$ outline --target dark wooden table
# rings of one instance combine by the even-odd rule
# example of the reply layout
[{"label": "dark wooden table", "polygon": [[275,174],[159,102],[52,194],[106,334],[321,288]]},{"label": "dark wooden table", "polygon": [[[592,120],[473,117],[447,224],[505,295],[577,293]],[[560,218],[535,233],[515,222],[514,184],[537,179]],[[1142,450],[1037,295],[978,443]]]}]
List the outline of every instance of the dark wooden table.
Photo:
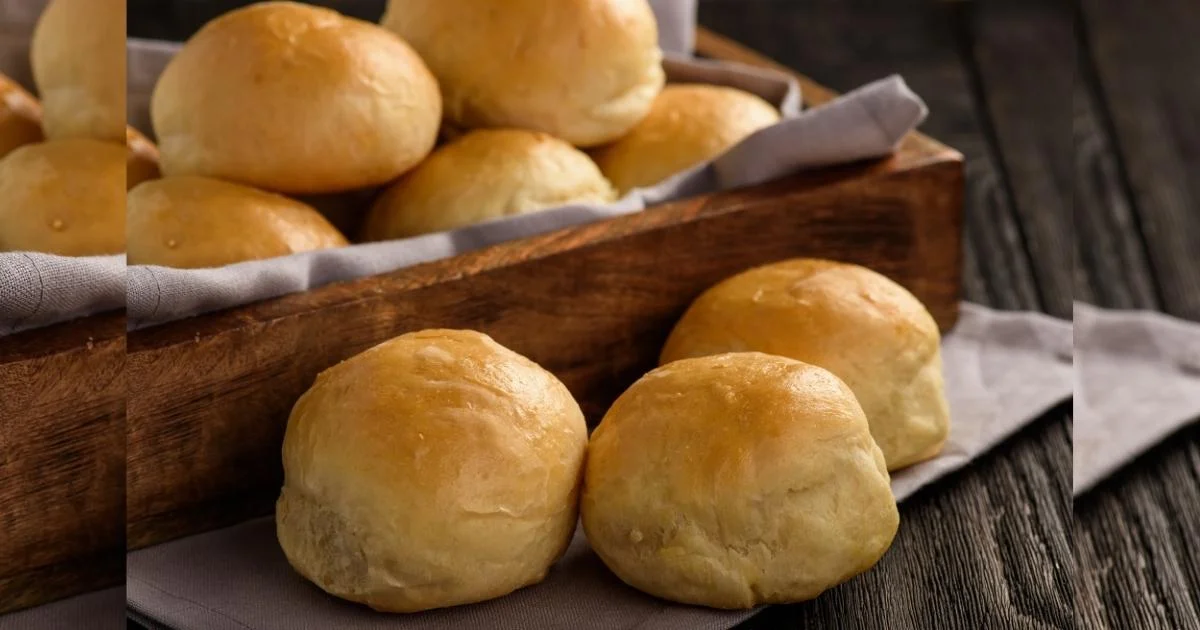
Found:
[{"label": "dark wooden table", "polygon": [[[1193,0],[1063,0],[977,0],[971,2],[832,0],[701,0],[700,22],[841,91],[897,71],[925,98],[933,112],[922,130],[965,153],[967,161],[965,293],[970,300],[1002,309],[1030,309],[1070,318],[1073,298],[1115,308],[1151,308],[1200,322],[1200,80],[1200,11]],[[901,533],[883,561],[873,570],[807,604],[771,608],[741,626],[747,630],[782,628],[931,629],[1200,629],[1200,425],[1184,430],[1075,503],[1071,498],[1071,406],[1064,403],[980,460],[903,503]],[[129,0],[130,35],[181,39],[214,14],[240,3],[234,0],[176,1],[170,9],[149,13],[150,0]],[[383,4],[377,0],[329,0],[352,14],[374,19]]]}]

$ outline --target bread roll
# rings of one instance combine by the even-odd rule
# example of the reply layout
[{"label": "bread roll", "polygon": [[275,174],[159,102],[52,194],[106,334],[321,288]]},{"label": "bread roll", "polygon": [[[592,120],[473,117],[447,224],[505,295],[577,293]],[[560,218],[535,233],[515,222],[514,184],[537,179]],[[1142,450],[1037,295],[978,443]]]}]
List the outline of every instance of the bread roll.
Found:
[{"label": "bread roll", "polygon": [[442,0],[390,0],[381,23],[413,45],[439,79],[448,123],[468,128],[491,127],[516,127],[547,132],[578,146],[594,146],[619,138],[645,115],[664,81],[655,19],[647,0],[511,0],[501,3],[449,2]]},{"label": "bread roll", "polygon": [[48,138],[90,138],[119,143],[125,139],[126,0],[51,0],[42,14],[33,33],[30,56],[34,79],[44,108],[44,131]]},{"label": "bread roll", "polygon": [[74,138],[24,145],[0,159],[0,251],[29,251],[71,256],[115,254],[125,250],[125,148],[118,144],[86,139]]},{"label": "bread roll", "polygon": [[410,612],[487,600],[543,580],[550,565],[564,553],[576,525],[578,492],[588,436],[583,415],[565,385],[536,364],[474,331],[430,330],[399,336],[324,371],[296,404],[289,418],[283,448],[285,480],[276,513],[278,539],[290,563],[300,574],[333,595],[388,612]]},{"label": "bread roll", "polygon": [[127,130],[126,142],[128,150],[127,173],[127,188],[131,188],[144,181],[156,178],[160,176],[158,164],[159,156],[157,147],[144,136],[130,126]]},{"label": "bread roll", "polygon": [[337,192],[387,183],[419,162],[433,147],[441,116],[441,103],[435,79],[412,49],[392,33],[372,24],[343,16],[331,10],[288,2],[263,2],[227,13],[202,27],[166,66],[151,96],[151,117],[160,148],[164,175],[207,175],[283,193],[312,194]]},{"label": "bread roll", "polygon": [[16,148],[24,145],[41,141],[43,137],[41,126],[42,109],[33,97],[16,83],[4,75],[0,73],[0,159]]},{"label": "bread roll", "polygon": [[176,176],[146,181],[129,191],[127,204],[129,249],[128,265],[156,265],[180,268],[210,268],[241,262],[347,245],[347,240],[314,209],[300,202],[275,194],[236,184],[199,176]]},{"label": "bread roll", "polygon": [[435,150],[427,160],[403,177],[379,198],[369,214],[364,231],[365,240],[385,240],[453,229],[481,222],[573,203],[609,203],[615,198],[612,188],[589,157],[569,144],[543,133],[512,129],[472,131]]},{"label": "bread roll", "polygon": [[679,172],[714,159],[757,130],[773,125],[780,120],[779,111],[758,96],[736,89],[709,85],[676,84],[666,86],[655,101],[648,115],[625,136],[594,153],[600,168],[622,194],[634,188],[652,186]]},{"label": "bread roll", "polygon": [[618,398],[591,436],[581,504],[582,522],[590,545],[617,576],[639,590],[671,601],[730,609],[808,600],[873,566],[890,546],[898,527],[898,513],[882,455],[869,433],[866,420],[851,391],[828,371],[798,361],[759,353],[733,353],[673,362],[646,374]]},{"label": "bread roll", "polygon": [[936,456],[949,433],[949,411],[945,400],[938,326],[923,305],[907,290],[882,275],[859,266],[815,259],[795,259],[753,269],[728,279],[707,290],[689,308],[670,335],[660,357],[662,364],[685,358],[735,351],[759,351],[793,358],[829,369],[854,391],[891,471]]}]

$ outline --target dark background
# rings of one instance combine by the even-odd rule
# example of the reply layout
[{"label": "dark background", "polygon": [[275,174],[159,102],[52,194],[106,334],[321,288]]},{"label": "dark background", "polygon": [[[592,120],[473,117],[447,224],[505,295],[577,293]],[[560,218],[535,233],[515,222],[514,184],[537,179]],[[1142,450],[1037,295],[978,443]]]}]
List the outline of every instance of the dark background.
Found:
[{"label": "dark background", "polygon": [[[1002,309],[1030,309],[1070,318],[1073,298],[1115,308],[1149,308],[1200,322],[1200,7],[1195,0],[976,0],[972,2],[831,0],[700,0],[700,22],[841,91],[899,71],[932,109],[923,131],[963,152],[967,160],[965,295],[970,300]],[[901,533],[878,567],[810,603],[767,609],[743,628],[847,628],[879,630],[1086,628],[1200,630],[1200,426],[1187,427],[1078,501],[1071,501],[1071,406],[1064,403],[967,468],[903,503]],[[232,0],[129,0],[129,36],[182,40],[214,16],[247,2]],[[330,0],[319,3],[365,19],[378,20],[383,0]]]}]

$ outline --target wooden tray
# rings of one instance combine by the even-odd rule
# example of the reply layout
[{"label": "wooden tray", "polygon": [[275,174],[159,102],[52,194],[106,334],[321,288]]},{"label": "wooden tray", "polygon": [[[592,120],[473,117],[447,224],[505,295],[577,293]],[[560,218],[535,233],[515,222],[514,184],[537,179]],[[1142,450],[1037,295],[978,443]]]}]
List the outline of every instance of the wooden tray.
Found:
[{"label": "wooden tray", "polygon": [[[889,159],[812,172],[754,187],[712,194],[661,205],[645,212],[513,242],[387,274],[351,281],[135,332],[128,336],[127,541],[133,549],[270,513],[281,483],[280,445],[291,406],[322,369],[403,332],[432,327],[474,328],[547,367],[566,383],[593,423],[624,388],[653,366],[667,332],[690,301],[708,285],[750,266],[796,256],[819,256],[865,264],[899,281],[925,302],[945,329],[955,322],[960,286],[963,165],[960,153],[916,133]],[[699,33],[698,51],[707,56],[778,68],[774,63],[708,32]],[[814,106],[834,95],[800,76],[807,103]]]}]

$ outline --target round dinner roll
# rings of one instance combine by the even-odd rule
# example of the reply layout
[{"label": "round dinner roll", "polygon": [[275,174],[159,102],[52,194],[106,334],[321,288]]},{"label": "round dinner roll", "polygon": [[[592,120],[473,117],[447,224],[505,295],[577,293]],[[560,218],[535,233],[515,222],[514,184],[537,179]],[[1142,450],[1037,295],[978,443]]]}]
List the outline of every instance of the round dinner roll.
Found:
[{"label": "round dinner roll", "polygon": [[634,188],[652,186],[679,172],[714,159],[754,132],[780,121],[780,115],[776,108],[756,95],[732,88],[697,84],[673,84],[665,87],[654,103],[648,115],[627,134],[609,146],[599,149],[594,155],[601,169],[622,195]]},{"label": "round dinner roll", "polygon": [[616,199],[612,187],[587,155],[563,141],[541,132],[510,129],[473,130],[435,150],[428,159],[395,183],[377,200],[368,216],[363,234],[365,240],[386,240],[454,229],[476,223],[576,203],[608,203]]},{"label": "round dinner roll", "polygon": [[34,80],[44,108],[43,128],[47,137],[52,139],[74,137],[90,138],[120,143],[124,141],[126,121],[126,0],[50,0],[38,21],[32,37],[30,57]]},{"label": "round dinner roll", "polygon": [[646,114],[665,80],[655,18],[647,0],[509,0],[503,3],[449,2],[442,0],[390,0],[381,23],[408,41],[426,61],[441,85],[447,122],[461,127],[518,127],[546,132],[581,147],[600,145],[620,137]]},{"label": "round dinner roll", "polygon": [[165,175],[207,175],[283,193],[320,194],[363,188],[388,182],[418,163],[433,148],[441,117],[441,102],[436,81],[415,52],[396,35],[376,25],[346,17],[332,10],[289,2],[263,2],[226,13],[202,27],[166,66],[151,96],[151,116]]},{"label": "round dinner roll", "polygon": [[388,612],[411,612],[488,600],[541,581],[551,565],[565,552],[576,525],[578,495],[588,434],[581,410],[565,386],[540,366],[473,330],[428,330],[402,335],[327,369],[297,402],[289,418],[283,445],[284,486],[276,508],[277,536],[290,564],[302,575],[330,594]]},{"label": "round dinner roll", "polygon": [[936,456],[949,434],[949,413],[944,388],[938,326],[921,302],[904,288],[880,274],[860,266],[816,259],[794,259],[749,270],[713,286],[694,301],[671,333],[661,354],[661,364],[690,357],[739,351],[757,351],[789,357],[826,368],[844,381],[854,392],[865,413],[873,435],[892,471]]},{"label": "round dinner roll", "polygon": [[808,600],[872,567],[890,547],[900,521],[882,454],[871,437],[864,414],[850,390],[830,372],[798,361],[759,353],[732,353],[673,362],[647,373],[619,397],[593,433],[589,447],[581,505],[582,522],[589,544],[618,578],[641,591],[676,602],[731,609]]},{"label": "round dinner roll", "polygon": [[26,251],[72,256],[116,254],[125,250],[125,148],[118,144],[82,138],[70,138],[29,144],[16,149],[0,160],[0,251]]},{"label": "round dinner roll", "polygon": [[155,265],[179,268],[212,268],[245,261],[263,259],[320,249],[345,246],[348,242],[327,220],[311,207],[283,196],[220,180],[196,176],[176,176],[146,181],[129,191],[127,204],[128,222],[128,265]]},{"label": "round dinner roll", "polygon": [[0,159],[20,146],[41,141],[43,137],[41,126],[42,111],[38,102],[18,84],[0,73]]}]

